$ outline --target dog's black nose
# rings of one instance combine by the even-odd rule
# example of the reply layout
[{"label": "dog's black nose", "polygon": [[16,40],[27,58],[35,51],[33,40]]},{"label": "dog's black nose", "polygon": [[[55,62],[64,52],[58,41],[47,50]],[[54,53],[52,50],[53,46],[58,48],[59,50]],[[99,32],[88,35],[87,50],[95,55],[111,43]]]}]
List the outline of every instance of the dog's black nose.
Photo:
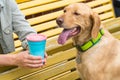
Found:
[{"label": "dog's black nose", "polygon": [[61,24],[65,21],[61,18],[57,18],[56,21],[58,25],[63,25]]}]

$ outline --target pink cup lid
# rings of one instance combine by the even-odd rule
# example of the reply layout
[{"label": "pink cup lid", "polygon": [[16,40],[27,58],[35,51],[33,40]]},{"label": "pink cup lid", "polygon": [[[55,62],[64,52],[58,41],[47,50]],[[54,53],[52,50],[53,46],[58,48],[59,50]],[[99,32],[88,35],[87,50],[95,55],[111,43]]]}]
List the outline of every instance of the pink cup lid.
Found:
[{"label": "pink cup lid", "polygon": [[30,41],[39,41],[46,40],[47,37],[45,35],[39,34],[31,34],[26,37],[26,39]]}]

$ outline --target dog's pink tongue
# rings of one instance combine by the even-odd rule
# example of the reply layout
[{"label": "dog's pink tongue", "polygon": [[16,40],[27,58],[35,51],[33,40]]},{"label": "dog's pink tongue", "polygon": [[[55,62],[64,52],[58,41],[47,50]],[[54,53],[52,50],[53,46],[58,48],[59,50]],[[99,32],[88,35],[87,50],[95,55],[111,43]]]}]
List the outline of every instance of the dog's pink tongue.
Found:
[{"label": "dog's pink tongue", "polygon": [[59,44],[64,44],[69,37],[72,30],[66,29],[65,28],[59,36],[58,41]]}]

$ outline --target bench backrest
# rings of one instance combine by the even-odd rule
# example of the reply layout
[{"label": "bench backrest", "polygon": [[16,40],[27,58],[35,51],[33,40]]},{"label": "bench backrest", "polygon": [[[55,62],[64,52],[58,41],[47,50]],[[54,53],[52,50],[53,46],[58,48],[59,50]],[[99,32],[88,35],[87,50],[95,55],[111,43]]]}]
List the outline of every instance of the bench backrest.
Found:
[{"label": "bench backrest", "polygon": [[[68,5],[72,3],[81,2],[85,3],[91,7],[95,11],[100,14],[101,21],[105,21],[104,22],[112,19],[115,18],[115,17],[112,5],[111,0],[97,0],[88,2],[85,0],[40,0],[42,1],[38,0],[31,0],[33,1],[25,2],[17,5],[19,6],[19,7],[23,13],[24,14],[25,14],[27,19],[30,24],[38,33],[42,33],[46,35],[49,38],[57,35],[63,30],[61,29],[56,27],[57,25],[55,20],[59,15],[63,13],[63,8]],[[16,47],[20,47],[21,44],[19,40],[16,40],[15,43],[15,45]],[[18,38],[14,33],[14,38],[17,39]]]}]

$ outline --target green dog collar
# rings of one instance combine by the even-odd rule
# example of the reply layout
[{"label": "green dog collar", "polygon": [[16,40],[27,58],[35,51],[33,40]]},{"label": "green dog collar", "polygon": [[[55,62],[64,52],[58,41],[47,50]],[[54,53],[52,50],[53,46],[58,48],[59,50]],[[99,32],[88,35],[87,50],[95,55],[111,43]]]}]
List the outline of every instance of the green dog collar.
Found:
[{"label": "green dog collar", "polygon": [[101,28],[98,34],[97,38],[93,39],[92,39],[81,46],[77,45],[76,46],[76,47],[78,50],[83,52],[87,50],[93,46],[100,41],[101,38],[104,33],[104,30],[102,29]]}]

